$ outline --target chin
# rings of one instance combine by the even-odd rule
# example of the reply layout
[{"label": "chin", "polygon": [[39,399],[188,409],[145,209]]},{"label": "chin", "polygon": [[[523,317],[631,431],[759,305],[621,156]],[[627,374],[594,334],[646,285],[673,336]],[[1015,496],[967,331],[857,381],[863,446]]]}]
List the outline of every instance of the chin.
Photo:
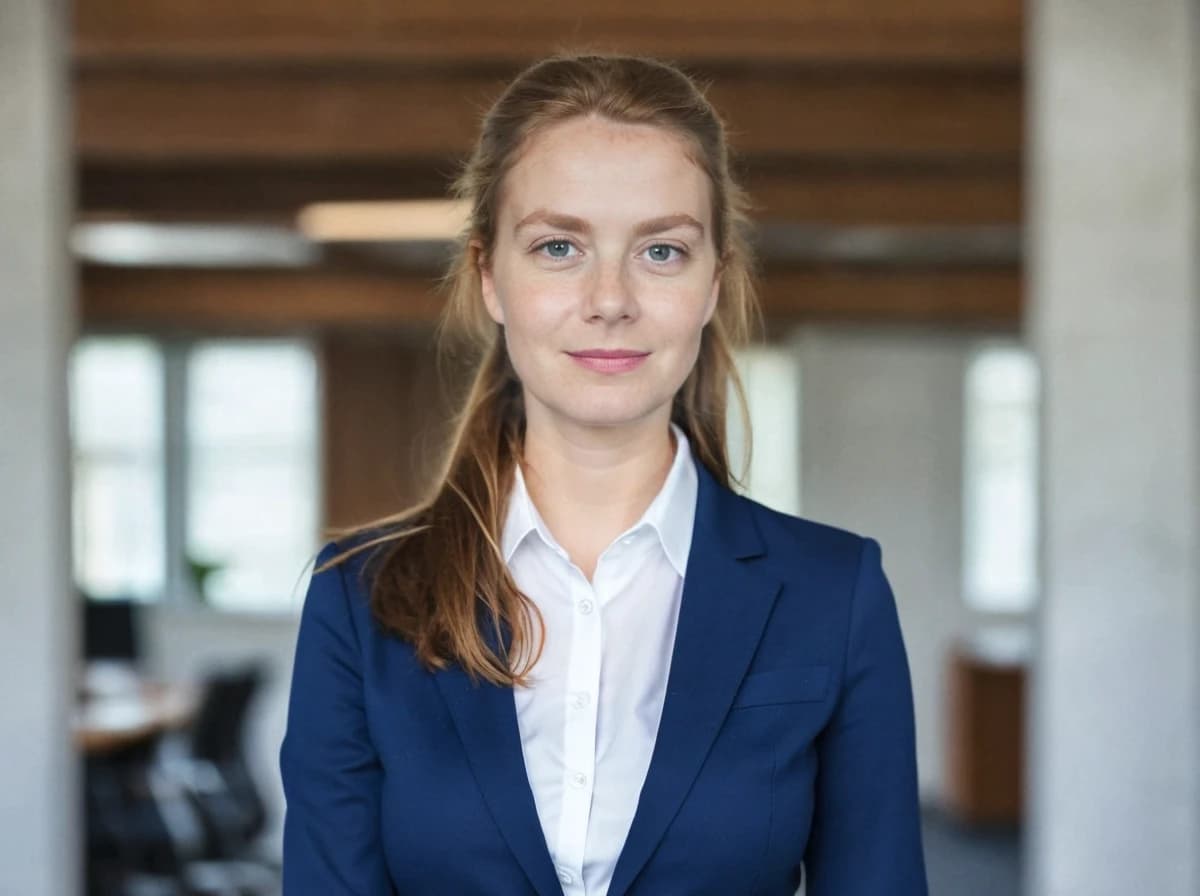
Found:
[{"label": "chin", "polygon": [[659,402],[647,402],[644,398],[640,401],[616,401],[612,400],[588,402],[586,405],[577,400],[558,404],[553,410],[559,416],[581,426],[610,427],[618,427],[637,423],[654,414],[661,407]]}]

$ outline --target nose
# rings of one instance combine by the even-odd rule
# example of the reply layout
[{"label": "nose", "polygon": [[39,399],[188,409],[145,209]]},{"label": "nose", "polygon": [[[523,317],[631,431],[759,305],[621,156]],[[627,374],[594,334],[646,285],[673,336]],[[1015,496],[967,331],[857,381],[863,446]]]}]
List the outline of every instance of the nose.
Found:
[{"label": "nose", "polygon": [[594,266],[592,275],[586,285],[582,311],[586,321],[611,323],[623,320],[633,320],[637,314],[637,300],[631,274],[620,258],[599,262]]}]

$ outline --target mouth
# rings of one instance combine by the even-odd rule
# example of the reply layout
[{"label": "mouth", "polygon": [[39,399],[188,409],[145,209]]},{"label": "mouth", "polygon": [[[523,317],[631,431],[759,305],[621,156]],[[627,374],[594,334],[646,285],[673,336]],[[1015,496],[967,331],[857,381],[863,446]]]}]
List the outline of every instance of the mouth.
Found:
[{"label": "mouth", "polygon": [[618,373],[627,372],[637,368],[649,356],[649,352],[626,349],[586,349],[567,353],[575,362],[592,371],[602,373]]},{"label": "mouth", "polygon": [[650,352],[627,349],[596,349],[586,349],[567,353],[575,357],[600,358],[604,359],[615,358],[621,358],[644,357]]}]

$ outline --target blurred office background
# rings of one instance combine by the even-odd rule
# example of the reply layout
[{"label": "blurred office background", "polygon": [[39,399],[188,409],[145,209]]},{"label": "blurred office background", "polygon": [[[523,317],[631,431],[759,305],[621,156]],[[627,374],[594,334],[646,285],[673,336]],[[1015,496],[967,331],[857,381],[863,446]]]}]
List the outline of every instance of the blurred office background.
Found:
[{"label": "blurred office background", "polygon": [[460,210],[444,202],[446,187],[496,89],[525,63],[556,48],[656,53],[712,81],[709,95],[727,118],[753,200],[767,325],[764,341],[742,356],[755,427],[748,493],[771,505],[877,537],[898,600],[915,689],[927,859],[933,896],[1099,896],[1200,893],[1200,500],[1200,326],[1197,12],[1190,0],[921,0],[506,4],[278,0],[1,0],[0,19],[0,667],[5,694],[0,721],[0,893],[33,896],[91,893],[275,893],[283,806],[276,765],[299,608],[322,531],[392,512],[417,496],[438,455],[457,374],[438,370],[432,344],[437,278]]}]

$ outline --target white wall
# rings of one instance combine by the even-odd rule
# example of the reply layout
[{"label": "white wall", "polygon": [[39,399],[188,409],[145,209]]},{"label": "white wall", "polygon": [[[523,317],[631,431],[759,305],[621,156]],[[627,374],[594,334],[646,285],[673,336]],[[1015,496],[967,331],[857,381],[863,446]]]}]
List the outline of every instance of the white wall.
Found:
[{"label": "white wall", "polygon": [[74,305],[65,236],[69,210],[64,42],[65,4],[30,0],[9,0],[0,6],[0,473],[0,680],[3,684],[3,710],[0,715],[0,893],[27,896],[66,896],[78,891],[80,868],[77,773],[69,726],[76,618],[70,587],[66,415],[65,358],[74,325]]},{"label": "white wall", "polygon": [[1029,327],[1043,370],[1043,600],[1033,688],[1028,892],[1033,896],[1146,894],[1184,896],[1200,893],[1200,358],[1200,93],[1200,9],[1194,0],[1044,0],[1031,6],[1029,302]]},{"label": "white wall", "polygon": [[964,605],[961,593],[963,376],[972,336],[963,332],[892,328],[807,326],[795,338],[801,366],[802,420],[802,509],[805,517],[851,529],[877,539],[882,546],[884,567],[895,592],[913,678],[921,799],[935,802],[942,793],[944,678],[948,649],[955,635],[968,629],[972,616]]}]

